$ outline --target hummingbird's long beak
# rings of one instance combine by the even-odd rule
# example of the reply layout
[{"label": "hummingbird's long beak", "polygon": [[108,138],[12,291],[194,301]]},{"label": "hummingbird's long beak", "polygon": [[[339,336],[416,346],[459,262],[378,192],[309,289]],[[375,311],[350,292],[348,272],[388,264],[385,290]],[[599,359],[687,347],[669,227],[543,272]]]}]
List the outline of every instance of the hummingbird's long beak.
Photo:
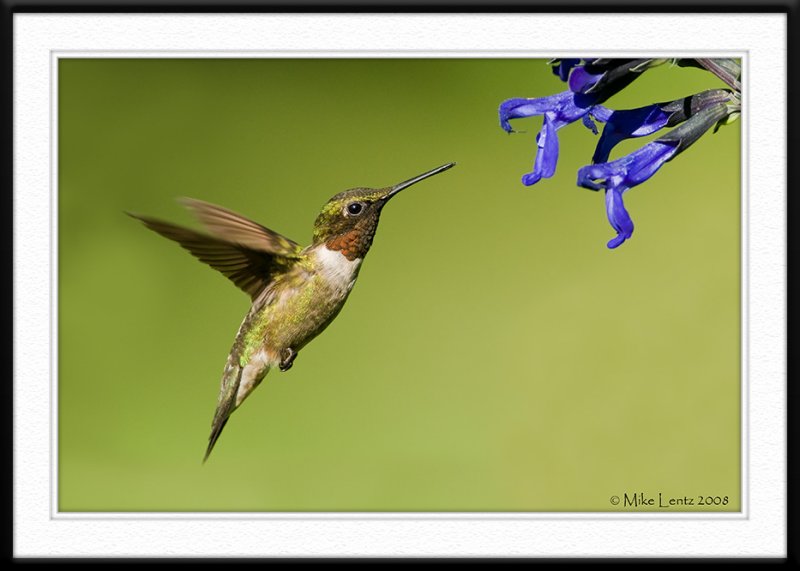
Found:
[{"label": "hummingbird's long beak", "polygon": [[455,165],[455,163],[451,162],[424,173],[406,181],[400,183],[391,187],[387,193],[383,198],[383,201],[386,201],[399,192],[404,189],[415,184],[420,181],[449,169]]}]

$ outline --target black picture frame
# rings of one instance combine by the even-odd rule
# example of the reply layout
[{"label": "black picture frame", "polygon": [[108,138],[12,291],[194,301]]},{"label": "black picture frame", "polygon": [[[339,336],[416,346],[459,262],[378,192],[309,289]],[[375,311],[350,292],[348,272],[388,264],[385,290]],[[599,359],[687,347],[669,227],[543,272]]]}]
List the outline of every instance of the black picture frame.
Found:
[{"label": "black picture frame", "polygon": [[[4,281],[12,310],[7,312],[6,339],[14,339],[13,275],[14,237],[13,233],[14,169],[13,73],[14,15],[34,13],[172,13],[195,12],[205,13],[368,12],[408,12],[543,13],[620,13],[637,12],[660,13],[785,13],[788,20],[788,145],[788,157],[798,156],[800,126],[796,109],[791,104],[799,98],[797,61],[798,2],[794,0],[769,0],[758,2],[727,0],[693,2],[689,0],[660,1],[649,3],[627,1],[589,2],[585,0],[505,1],[498,3],[452,2],[397,1],[378,3],[371,2],[303,0],[273,2],[237,0],[230,2],[198,2],[174,0],[86,0],[79,2],[64,2],[28,0],[3,0],[0,15],[0,45],[4,81],[0,90],[0,133],[4,142],[0,172],[4,192],[0,193],[4,251],[9,270]],[[797,443],[798,419],[792,414],[798,411],[798,387],[788,382],[788,485],[787,558],[782,562],[798,564],[798,492]],[[13,432],[13,390],[14,362],[12,344],[8,343],[6,359],[7,382],[3,384],[5,461],[4,483],[6,515],[13,531],[13,473],[11,469],[15,459],[11,445]],[[796,210],[797,173],[788,168],[788,217]],[[703,561],[736,563],[748,561],[775,562],[758,558],[746,559],[701,560]],[[12,534],[7,534],[3,550],[13,559]],[[207,560],[183,559],[187,562],[211,562]],[[789,255],[795,251],[789,240]],[[625,559],[625,563],[646,561]],[[503,559],[509,562],[521,560]],[[552,561],[539,559],[535,562]]]}]

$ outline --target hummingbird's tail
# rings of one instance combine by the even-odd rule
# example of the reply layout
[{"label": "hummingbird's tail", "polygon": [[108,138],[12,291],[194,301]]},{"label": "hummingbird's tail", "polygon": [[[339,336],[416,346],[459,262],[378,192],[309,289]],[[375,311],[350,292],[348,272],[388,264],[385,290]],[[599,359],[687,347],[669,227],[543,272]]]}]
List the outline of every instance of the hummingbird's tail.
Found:
[{"label": "hummingbird's tail", "polygon": [[205,463],[214,447],[218,438],[227,422],[228,418],[226,417],[222,422],[218,424],[216,423],[213,425],[212,432],[209,439],[209,443],[203,459],[203,463]]},{"label": "hummingbird's tail", "polygon": [[230,413],[226,416],[222,416],[216,415],[212,424],[212,430],[206,452],[203,458],[203,463],[206,462],[228,420]]},{"label": "hummingbird's tail", "polygon": [[236,362],[236,356],[232,355],[225,367],[221,384],[216,411],[212,423],[212,429],[203,462],[205,463],[214,447],[231,414],[240,406],[243,401],[261,382],[269,369],[265,362],[255,360],[243,367]]},{"label": "hummingbird's tail", "polygon": [[230,363],[226,366],[223,376],[217,406],[212,423],[212,430],[209,438],[209,442],[203,460],[203,464],[207,460],[228,420],[229,416],[235,409],[236,396],[241,379],[243,367],[237,365],[231,366]]}]

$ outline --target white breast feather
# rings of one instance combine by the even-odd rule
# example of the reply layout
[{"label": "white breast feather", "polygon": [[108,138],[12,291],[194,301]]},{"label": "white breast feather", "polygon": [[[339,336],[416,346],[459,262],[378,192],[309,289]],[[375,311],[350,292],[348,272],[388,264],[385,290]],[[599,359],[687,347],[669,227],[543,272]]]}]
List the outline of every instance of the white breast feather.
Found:
[{"label": "white breast feather", "polygon": [[316,256],[319,263],[320,272],[330,286],[344,294],[348,293],[352,288],[356,278],[362,259],[348,260],[340,251],[330,250],[324,245],[322,245],[316,249]]}]

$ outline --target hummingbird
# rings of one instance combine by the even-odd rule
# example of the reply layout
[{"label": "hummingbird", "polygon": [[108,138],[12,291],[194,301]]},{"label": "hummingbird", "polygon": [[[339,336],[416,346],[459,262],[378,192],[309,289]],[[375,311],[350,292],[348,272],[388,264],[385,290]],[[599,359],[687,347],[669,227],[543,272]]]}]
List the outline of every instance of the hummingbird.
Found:
[{"label": "hummingbird", "polygon": [[210,436],[203,462],[207,460],[230,416],[262,381],[270,369],[290,370],[301,349],[324,330],[340,312],[356,281],[362,262],[372,244],[383,207],[402,190],[452,167],[456,163],[449,163],[392,186],[377,189],[360,187],[340,192],[328,200],[315,220],[311,245],[305,247],[231,210],[200,200],[188,198],[179,199],[195,216],[208,232],[201,232],[143,215],[126,213],[160,235],[176,242],[195,257],[223,274],[251,298],[251,306],[239,328],[224,367]]}]

